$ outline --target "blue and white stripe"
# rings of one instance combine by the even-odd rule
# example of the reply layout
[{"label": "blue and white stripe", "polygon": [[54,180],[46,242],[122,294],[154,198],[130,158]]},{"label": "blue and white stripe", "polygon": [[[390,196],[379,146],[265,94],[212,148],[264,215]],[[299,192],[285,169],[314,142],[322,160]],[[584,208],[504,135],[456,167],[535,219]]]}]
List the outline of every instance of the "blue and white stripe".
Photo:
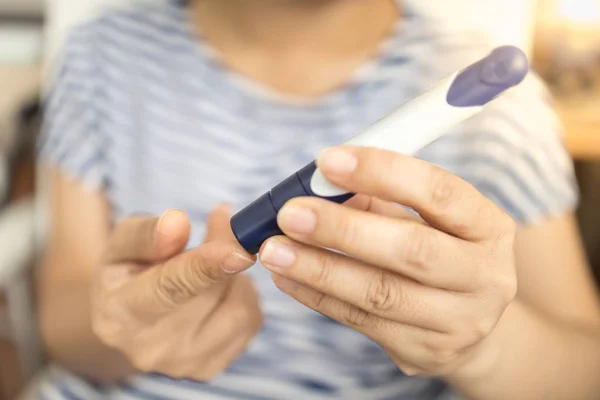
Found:
[{"label": "blue and white stripe", "polygon": [[[305,101],[283,97],[222,67],[207,43],[197,43],[182,1],[160,0],[109,14],[77,29],[70,39],[46,105],[47,117],[40,147],[42,157],[93,190],[105,190],[117,220],[139,212],[158,214],[169,208],[182,208],[193,219],[192,245],[202,241],[206,215],[216,203],[227,201],[239,209],[309,161],[324,147],[340,143],[455,70],[487,54],[490,47],[471,32],[444,32],[433,20],[409,11],[382,48],[379,56],[359,70],[348,85],[320,99]],[[99,387],[58,368],[44,386],[41,399],[263,399],[447,399],[450,391],[438,380],[404,377],[379,348],[368,339],[290,300],[275,288],[265,270],[257,266],[249,273],[259,288],[267,325],[237,364],[211,384],[172,380],[158,375],[138,375],[122,386]],[[524,225],[573,208],[578,200],[571,163],[560,140],[560,126],[551,108],[548,93],[534,76],[482,112],[424,150],[419,156],[444,167],[472,183]]]}]

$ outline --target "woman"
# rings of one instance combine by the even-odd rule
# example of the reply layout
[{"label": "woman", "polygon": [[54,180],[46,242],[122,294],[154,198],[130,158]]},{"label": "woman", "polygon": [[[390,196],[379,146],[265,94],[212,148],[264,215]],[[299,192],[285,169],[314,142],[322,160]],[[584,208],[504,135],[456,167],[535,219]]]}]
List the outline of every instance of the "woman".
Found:
[{"label": "woman", "polygon": [[[577,200],[570,162],[559,140],[558,126],[542,85],[533,77],[414,158],[368,149],[330,148],[391,111],[446,75],[489,53],[489,46],[469,32],[448,34],[400,0],[322,1],[202,0],[187,2],[163,1],[102,17],[73,33],[47,107],[47,124],[40,151],[53,172],[53,228],[40,281],[40,321],[48,352],[62,368],[41,393],[46,398],[244,398],[445,399],[455,393],[478,399],[588,399],[600,390],[595,376],[600,354],[596,333],[600,319],[598,300],[581,251],[572,214]],[[261,250],[259,265],[235,243],[228,225],[231,209],[239,209],[310,160],[324,147],[318,161],[329,180],[362,195],[343,207],[312,199],[294,199],[279,213],[279,224],[288,236],[271,239]],[[396,202],[415,209],[419,218],[401,211]]]}]

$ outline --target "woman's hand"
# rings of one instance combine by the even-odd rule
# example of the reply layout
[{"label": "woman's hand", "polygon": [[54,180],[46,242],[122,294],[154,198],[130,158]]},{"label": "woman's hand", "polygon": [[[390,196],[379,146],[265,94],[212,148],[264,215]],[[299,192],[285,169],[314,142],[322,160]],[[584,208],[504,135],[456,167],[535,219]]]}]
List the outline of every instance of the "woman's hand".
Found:
[{"label": "woman's hand", "polygon": [[206,242],[198,248],[185,252],[181,252],[189,239],[190,227],[187,217],[181,211],[170,211],[161,218],[134,217],[121,222],[114,230],[104,257],[104,262],[98,269],[92,299],[92,325],[95,333],[106,345],[120,350],[137,369],[144,372],[157,372],[176,378],[184,378],[202,381],[211,379],[227,368],[240,354],[261,326],[262,318],[253,284],[246,277],[236,274],[255,264],[255,260],[237,244],[229,227],[229,211],[224,207],[218,207],[210,216]]},{"label": "woman's hand", "polygon": [[[417,159],[374,149],[346,147],[326,150],[317,161],[327,178],[336,185],[362,195],[353,200],[353,208],[314,198],[304,198],[291,200],[279,213],[278,223],[287,236],[270,239],[261,249],[260,258],[263,265],[274,273],[273,279],[280,289],[305,305],[366,335],[382,346],[397,365],[408,374],[444,376],[455,372],[484,351],[486,340],[516,293],[517,287],[513,248],[515,225],[512,219],[466,182],[438,167]],[[395,203],[414,209],[422,218],[416,217]]]}]

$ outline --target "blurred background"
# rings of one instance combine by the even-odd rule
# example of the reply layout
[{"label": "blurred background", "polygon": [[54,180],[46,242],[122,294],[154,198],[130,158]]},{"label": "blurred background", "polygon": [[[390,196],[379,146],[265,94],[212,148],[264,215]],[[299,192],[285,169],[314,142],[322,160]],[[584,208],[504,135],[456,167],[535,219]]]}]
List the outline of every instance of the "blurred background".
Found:
[{"label": "blurred background", "polygon": [[[0,0],[0,400],[12,399],[32,381],[43,360],[36,338],[33,314],[30,275],[43,231],[44,218],[38,206],[44,183],[37,180],[34,147],[40,124],[39,99],[65,36],[71,27],[109,7],[120,7],[137,0]],[[596,276],[600,278],[600,0],[409,0],[426,12],[432,7],[448,9],[448,29],[462,29],[466,24],[484,31],[500,44],[516,44],[530,53],[536,70],[548,83],[555,97],[557,111],[565,128],[565,142],[576,164],[581,191],[580,221],[587,252]]]}]

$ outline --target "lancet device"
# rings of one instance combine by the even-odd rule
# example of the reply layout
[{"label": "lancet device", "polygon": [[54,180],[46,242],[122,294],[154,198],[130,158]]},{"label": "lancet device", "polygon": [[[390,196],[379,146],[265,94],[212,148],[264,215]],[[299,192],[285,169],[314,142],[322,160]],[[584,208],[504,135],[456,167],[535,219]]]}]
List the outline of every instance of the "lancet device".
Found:
[{"label": "lancet device", "polygon": [[[478,114],[486,105],[508,89],[521,83],[529,72],[529,62],[523,51],[513,46],[503,46],[497,48],[486,57],[462,70],[456,72],[447,77],[416,98],[410,101],[348,140],[344,145],[372,147],[412,155],[450,131],[452,127]],[[271,237],[283,234],[277,224],[277,214],[287,201],[293,198],[310,196],[322,198],[338,203],[344,203],[355,195],[328,182],[314,161],[295,173],[233,216],[231,220],[231,227],[239,243],[251,254],[256,254],[264,242]]]}]

